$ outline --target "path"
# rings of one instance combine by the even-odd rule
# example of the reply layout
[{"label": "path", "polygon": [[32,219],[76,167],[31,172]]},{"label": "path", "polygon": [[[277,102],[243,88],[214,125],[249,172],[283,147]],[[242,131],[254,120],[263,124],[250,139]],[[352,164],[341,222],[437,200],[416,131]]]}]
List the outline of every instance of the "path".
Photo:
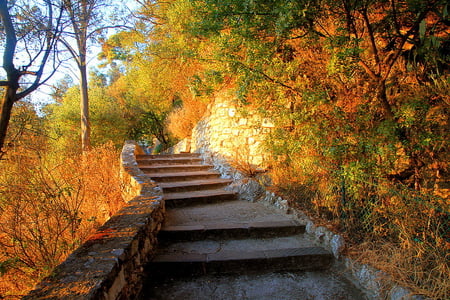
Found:
[{"label": "path", "polygon": [[220,178],[219,174],[212,170],[212,166],[204,165],[197,154],[181,154],[179,155],[138,156],[137,160],[140,168],[162,187],[167,209],[166,221],[159,235],[159,250],[153,261],[147,268],[147,278],[142,299],[306,299],[364,299],[361,293],[344,279],[330,270],[333,260],[332,253],[316,245],[304,234],[305,226],[298,221],[274,209],[261,204],[238,200],[235,193],[223,190],[232,181]]}]

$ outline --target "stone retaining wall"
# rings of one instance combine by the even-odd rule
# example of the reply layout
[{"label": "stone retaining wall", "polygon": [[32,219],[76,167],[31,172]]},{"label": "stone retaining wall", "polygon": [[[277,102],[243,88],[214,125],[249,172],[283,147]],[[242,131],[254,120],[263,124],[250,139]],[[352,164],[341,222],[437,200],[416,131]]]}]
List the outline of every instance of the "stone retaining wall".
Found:
[{"label": "stone retaining wall", "polygon": [[248,111],[245,112],[240,108],[236,99],[229,91],[221,91],[217,93],[215,100],[208,108],[208,113],[197,125],[193,130],[191,138],[179,145],[176,151],[181,152],[189,151],[198,153],[217,154],[230,160],[244,160],[250,164],[261,165],[264,160],[264,153],[260,148],[265,135],[275,126],[269,120],[262,117],[254,112]]},{"label": "stone retaining wall", "polygon": [[94,234],[53,271],[53,275],[41,282],[33,292],[23,298],[26,299],[100,299],[104,300],[123,299],[135,299],[141,290],[143,266],[152,258],[157,241],[156,236],[160,229],[164,216],[165,209],[161,189],[152,181],[141,172],[135,160],[135,154],[144,153],[133,141],[127,141],[121,154],[122,168],[122,179],[124,187],[124,198],[127,202],[126,206],[114,215]]}]

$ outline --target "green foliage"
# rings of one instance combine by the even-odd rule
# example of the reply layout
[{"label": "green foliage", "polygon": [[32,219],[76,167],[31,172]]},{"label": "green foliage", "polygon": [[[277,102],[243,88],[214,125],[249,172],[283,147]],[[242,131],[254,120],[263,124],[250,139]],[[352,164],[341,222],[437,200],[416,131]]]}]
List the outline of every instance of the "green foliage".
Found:
[{"label": "green foliage", "polygon": [[0,277],[3,275],[19,261],[17,258],[11,258],[4,261],[0,261]]},{"label": "green foliage", "polygon": [[[107,94],[107,81],[104,75],[93,73],[91,79],[91,86],[89,90],[90,98],[90,113],[92,130],[91,134],[92,144],[94,146],[102,145],[111,140],[117,147],[121,146],[124,140],[128,137],[128,132],[130,129],[121,106],[116,100]],[[80,139],[79,125],[80,121],[79,102],[80,92],[78,86],[71,86],[67,91],[59,102],[50,105],[46,107],[47,117],[47,124],[52,140],[52,145],[59,149],[77,149]]]},{"label": "green foliage", "polygon": [[151,142],[154,136],[162,143],[161,147],[164,149],[171,147],[174,143],[171,137],[167,132],[164,123],[166,119],[166,115],[159,115],[151,111],[145,112],[140,115],[135,127],[131,129],[131,137],[134,139],[146,142]]}]

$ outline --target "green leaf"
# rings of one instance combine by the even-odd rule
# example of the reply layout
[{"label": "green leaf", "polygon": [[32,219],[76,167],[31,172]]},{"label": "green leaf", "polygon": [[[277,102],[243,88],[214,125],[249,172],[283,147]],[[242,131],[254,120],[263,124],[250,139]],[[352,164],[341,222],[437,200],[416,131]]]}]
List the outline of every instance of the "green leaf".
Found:
[{"label": "green leaf", "polygon": [[426,25],[425,18],[424,21],[423,19],[419,25],[419,35],[420,39],[423,39],[425,37],[426,29]]}]

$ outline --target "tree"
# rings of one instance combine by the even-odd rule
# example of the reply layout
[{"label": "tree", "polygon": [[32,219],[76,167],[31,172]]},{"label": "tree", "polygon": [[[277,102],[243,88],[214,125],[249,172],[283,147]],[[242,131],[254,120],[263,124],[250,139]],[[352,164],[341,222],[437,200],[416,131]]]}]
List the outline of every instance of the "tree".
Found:
[{"label": "tree", "polygon": [[189,1],[142,1],[138,14],[138,19],[133,30],[118,33],[110,37],[102,43],[102,51],[98,57],[106,61],[105,65],[117,63],[123,65],[125,69],[124,74],[116,80],[109,90],[116,99],[121,102],[130,114],[137,115],[139,120],[131,133],[134,138],[151,139],[155,135],[164,147],[169,147],[174,141],[166,127],[170,112],[184,104],[183,109],[193,107],[198,113],[189,115],[197,117],[186,120],[184,124],[189,124],[192,128],[207,105],[209,95],[199,93],[199,88],[202,76],[197,75],[204,69],[203,65],[207,65],[207,60],[202,60],[200,54],[204,51],[206,57],[211,49],[207,49],[207,45],[202,45],[202,40],[185,34],[183,25],[192,21],[191,6]]},{"label": "tree", "polygon": [[[5,87],[0,109],[0,159],[4,153],[4,145],[11,115],[12,110],[14,103],[25,97],[34,91],[41,85],[47,81],[56,70],[55,65],[52,72],[45,77],[43,77],[46,64],[50,58],[54,53],[56,40],[58,39],[61,29],[61,24],[62,8],[56,9],[50,0],[36,1],[34,5],[30,6],[26,3],[13,2],[13,5],[9,6],[6,0],[1,0],[0,5],[1,35],[5,36],[3,60],[3,68],[6,73],[6,80],[0,81],[0,86]],[[19,67],[15,66],[14,60],[18,58],[24,59],[25,63]],[[35,76],[30,84],[27,80],[31,76]]]},{"label": "tree", "polygon": [[[91,134],[91,143],[93,148],[111,142],[117,147],[120,147],[126,138],[131,126],[135,123],[126,118],[120,104],[115,99],[108,95],[108,87],[107,82],[109,78],[105,75],[96,70],[89,73],[89,87],[88,92],[90,96],[90,116],[92,121]],[[78,153],[77,148],[74,148],[74,141],[80,141],[79,128],[79,110],[80,88],[76,85],[68,88],[60,99],[58,94],[54,94],[56,103],[51,104],[46,107],[46,126],[48,129],[48,134],[52,138],[49,142],[53,148],[62,150],[66,153]]]},{"label": "tree", "polygon": [[117,28],[124,25],[108,25],[105,15],[102,11],[107,9],[110,6],[108,1],[98,0],[83,0],[79,1],[69,0],[63,0],[62,3],[68,14],[68,22],[72,30],[64,34],[60,40],[68,50],[76,62],[77,67],[79,71],[80,91],[81,127],[81,134],[82,150],[85,151],[89,150],[91,146],[90,138],[91,130],[89,111],[88,79],[87,68],[88,42],[100,35],[109,28]]}]

